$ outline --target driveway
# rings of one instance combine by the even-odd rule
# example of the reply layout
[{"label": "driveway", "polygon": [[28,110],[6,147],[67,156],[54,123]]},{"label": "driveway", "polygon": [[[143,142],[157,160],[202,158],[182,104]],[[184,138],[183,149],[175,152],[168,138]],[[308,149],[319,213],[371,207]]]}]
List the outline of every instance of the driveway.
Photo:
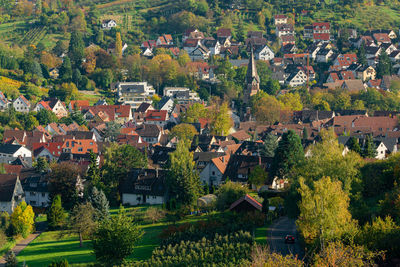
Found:
[{"label": "driveway", "polygon": [[[282,217],[269,227],[267,233],[267,238],[271,251],[279,253],[285,256],[291,254],[295,256],[297,255],[297,258],[302,259],[304,255],[303,251],[298,241],[298,234],[296,229],[295,220],[287,217]],[[296,240],[295,244],[285,244],[284,239],[285,235],[291,235],[295,236]]]}]

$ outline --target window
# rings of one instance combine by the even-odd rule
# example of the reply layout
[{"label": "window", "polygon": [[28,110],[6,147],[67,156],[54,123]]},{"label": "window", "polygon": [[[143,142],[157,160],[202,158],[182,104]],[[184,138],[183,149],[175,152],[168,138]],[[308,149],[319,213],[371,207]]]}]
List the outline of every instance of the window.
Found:
[{"label": "window", "polygon": [[34,192],[30,192],[30,196],[36,196],[36,193]]},{"label": "window", "polygon": [[46,194],[45,193],[41,193],[41,196],[44,197],[45,197]]}]

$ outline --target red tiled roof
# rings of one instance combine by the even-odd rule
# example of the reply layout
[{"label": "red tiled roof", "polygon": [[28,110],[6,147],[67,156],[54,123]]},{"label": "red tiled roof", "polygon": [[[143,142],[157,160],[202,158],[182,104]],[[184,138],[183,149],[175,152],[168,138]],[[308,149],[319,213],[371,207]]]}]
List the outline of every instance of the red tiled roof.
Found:
[{"label": "red tiled roof", "polygon": [[148,121],[165,121],[167,120],[167,116],[168,114],[167,110],[148,110],[146,113],[145,120]]},{"label": "red tiled roof", "polygon": [[58,157],[59,157],[62,151],[63,142],[48,142],[46,143],[33,143],[33,151],[35,151],[41,148],[42,147],[46,148],[53,156]]},{"label": "red tiled roof", "polygon": [[329,30],[330,28],[330,23],[328,22],[316,22],[312,25],[315,31],[316,30],[322,29],[326,30]]},{"label": "red tiled roof", "polygon": [[256,209],[261,211],[262,209],[262,204],[261,204],[256,200],[252,197],[250,195],[246,194],[245,196],[239,199],[233,203],[232,204],[229,209],[231,210],[237,206],[242,202],[245,201],[249,203],[256,208]]},{"label": "red tiled roof", "polygon": [[342,81],[343,80],[355,79],[355,77],[352,71],[341,71],[340,73]]},{"label": "red tiled roof", "polygon": [[52,109],[49,105],[49,101],[43,101],[43,100],[37,103],[39,104],[36,105],[40,105],[47,110],[52,111]]},{"label": "red tiled roof", "polygon": [[313,38],[314,40],[329,41],[330,39],[330,33],[313,33]]},{"label": "red tiled roof", "polygon": [[287,18],[287,16],[282,14],[277,14],[279,15],[275,15],[274,18],[277,19],[282,19]]},{"label": "red tiled roof", "polygon": [[64,141],[63,146],[62,145],[63,150],[67,150],[74,154],[86,154],[90,152],[98,153],[98,147],[96,142],[92,140],[86,139],[78,139],[80,140],[72,139],[68,139]]},{"label": "red tiled roof", "polygon": [[70,103],[71,107],[74,109],[76,108],[80,110],[83,108],[81,107],[86,107],[90,106],[89,101],[87,100],[71,100]]},{"label": "red tiled roof", "polygon": [[28,105],[29,107],[30,103],[23,95],[20,95],[19,98],[22,98],[20,99],[26,103],[26,105]]},{"label": "red tiled roof", "polygon": [[221,28],[217,30],[217,37],[230,37],[232,34],[231,29],[227,28]]}]

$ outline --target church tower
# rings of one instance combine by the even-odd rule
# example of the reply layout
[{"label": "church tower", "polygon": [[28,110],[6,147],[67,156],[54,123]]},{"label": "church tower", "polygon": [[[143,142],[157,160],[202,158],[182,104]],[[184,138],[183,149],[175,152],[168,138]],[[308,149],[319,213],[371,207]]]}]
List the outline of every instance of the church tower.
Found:
[{"label": "church tower", "polygon": [[247,106],[250,102],[250,97],[258,93],[259,89],[260,79],[258,75],[256,66],[256,62],[254,58],[253,47],[251,47],[251,56],[249,60],[246,77],[246,86],[244,90],[244,102]]}]

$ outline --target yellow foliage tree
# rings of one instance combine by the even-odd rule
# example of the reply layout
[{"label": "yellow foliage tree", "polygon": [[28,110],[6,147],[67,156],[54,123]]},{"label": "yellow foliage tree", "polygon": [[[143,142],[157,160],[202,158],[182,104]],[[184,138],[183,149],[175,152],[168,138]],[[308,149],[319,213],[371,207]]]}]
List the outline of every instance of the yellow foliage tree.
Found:
[{"label": "yellow foliage tree", "polygon": [[121,34],[122,33],[118,32],[116,34],[115,52],[115,54],[117,58],[121,58],[122,56],[122,43]]},{"label": "yellow foliage tree", "polygon": [[15,233],[22,235],[25,239],[34,229],[34,215],[35,215],[31,206],[27,205],[25,201],[23,201],[17,206],[11,216],[11,224]]}]

